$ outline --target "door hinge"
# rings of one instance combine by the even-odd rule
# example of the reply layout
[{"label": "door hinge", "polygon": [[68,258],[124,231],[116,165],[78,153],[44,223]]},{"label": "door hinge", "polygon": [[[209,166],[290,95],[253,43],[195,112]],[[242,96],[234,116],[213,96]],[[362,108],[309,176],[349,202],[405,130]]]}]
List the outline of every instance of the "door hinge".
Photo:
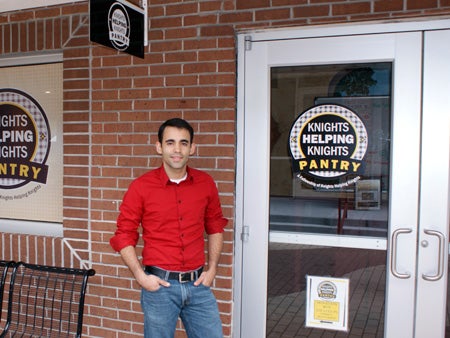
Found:
[{"label": "door hinge", "polygon": [[250,35],[246,35],[248,36],[245,36],[245,49],[246,51],[250,51],[251,49],[252,44],[252,40]]},{"label": "door hinge", "polygon": [[245,224],[242,229],[241,235],[241,239],[243,242],[247,242],[249,237],[249,226],[245,226]]}]

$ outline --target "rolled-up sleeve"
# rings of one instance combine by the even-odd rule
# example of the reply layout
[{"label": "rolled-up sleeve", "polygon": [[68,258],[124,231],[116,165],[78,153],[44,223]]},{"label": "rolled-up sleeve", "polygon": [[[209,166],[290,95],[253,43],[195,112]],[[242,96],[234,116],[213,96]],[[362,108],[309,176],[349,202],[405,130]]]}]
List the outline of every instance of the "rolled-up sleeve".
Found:
[{"label": "rolled-up sleeve", "polygon": [[110,240],[111,247],[117,252],[128,246],[136,246],[139,238],[139,232],[138,230],[141,223],[143,210],[142,198],[135,183],[133,182],[126,193],[120,206],[120,213],[117,220],[117,228],[114,235]]},{"label": "rolled-up sleeve", "polygon": [[223,233],[224,229],[228,222],[227,218],[224,218],[220,202],[218,191],[214,181],[210,180],[210,193],[209,202],[206,210],[205,219],[205,230],[208,235],[211,235],[217,233]]}]

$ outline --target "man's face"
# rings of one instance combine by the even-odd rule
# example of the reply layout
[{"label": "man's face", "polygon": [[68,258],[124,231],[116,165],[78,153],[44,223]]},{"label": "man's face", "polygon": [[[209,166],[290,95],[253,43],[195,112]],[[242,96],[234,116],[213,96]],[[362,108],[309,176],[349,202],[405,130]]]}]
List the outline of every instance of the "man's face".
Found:
[{"label": "man's face", "polygon": [[184,129],[168,126],[164,131],[161,144],[160,142],[156,142],[156,150],[162,157],[164,167],[169,178],[181,178],[186,173],[186,166],[190,155],[194,154],[195,150],[195,144],[191,143],[189,131]]}]

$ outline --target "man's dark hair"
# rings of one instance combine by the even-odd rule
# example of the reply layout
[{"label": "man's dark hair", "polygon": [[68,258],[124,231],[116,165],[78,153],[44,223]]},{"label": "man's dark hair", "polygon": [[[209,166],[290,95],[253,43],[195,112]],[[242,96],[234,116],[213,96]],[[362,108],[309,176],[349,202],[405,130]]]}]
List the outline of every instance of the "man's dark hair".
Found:
[{"label": "man's dark hair", "polygon": [[184,129],[189,131],[190,137],[190,141],[192,144],[194,137],[194,132],[193,128],[186,120],[179,118],[173,118],[164,122],[160,127],[158,131],[158,140],[161,144],[163,139],[163,134],[166,127],[175,127],[179,129]]}]

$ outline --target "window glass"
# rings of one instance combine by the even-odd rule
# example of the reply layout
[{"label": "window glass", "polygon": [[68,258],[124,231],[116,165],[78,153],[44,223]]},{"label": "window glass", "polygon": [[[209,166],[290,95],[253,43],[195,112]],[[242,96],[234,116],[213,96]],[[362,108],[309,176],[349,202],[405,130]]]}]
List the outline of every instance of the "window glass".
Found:
[{"label": "window glass", "polygon": [[12,233],[41,234],[62,236],[63,200],[62,194],[63,172],[63,129],[62,112],[63,108],[62,87],[62,63],[42,64],[0,68],[0,76],[2,83],[0,90],[0,204],[2,212],[0,222],[0,231]]},{"label": "window glass", "polygon": [[[271,114],[270,231],[298,232],[386,237],[387,231],[390,147],[390,119],[391,63],[371,63],[369,64],[302,66],[272,68],[271,81]],[[358,176],[355,184],[343,185],[353,177],[329,179],[326,184],[335,184],[336,189],[323,189],[305,183],[293,174],[293,166],[289,151],[289,139],[292,126],[296,119],[305,111],[320,104],[334,104],[346,107],[356,113],[367,131],[368,144],[363,163],[364,167],[363,174]],[[315,178],[307,178],[313,182],[317,182]]]}]

